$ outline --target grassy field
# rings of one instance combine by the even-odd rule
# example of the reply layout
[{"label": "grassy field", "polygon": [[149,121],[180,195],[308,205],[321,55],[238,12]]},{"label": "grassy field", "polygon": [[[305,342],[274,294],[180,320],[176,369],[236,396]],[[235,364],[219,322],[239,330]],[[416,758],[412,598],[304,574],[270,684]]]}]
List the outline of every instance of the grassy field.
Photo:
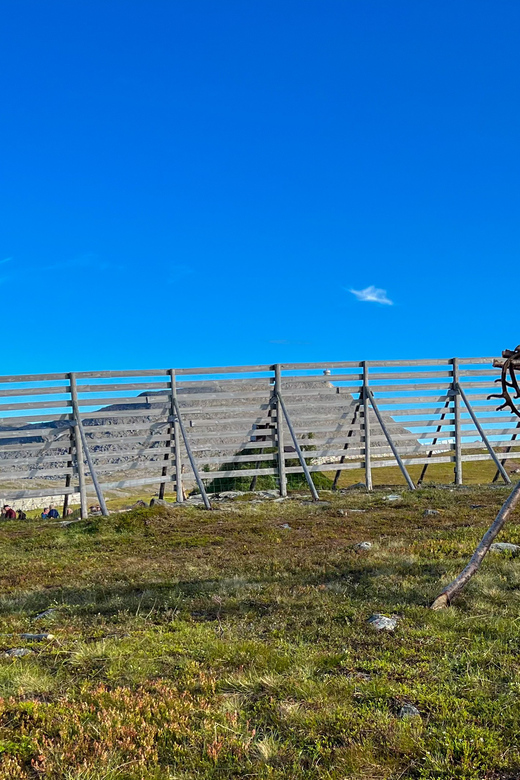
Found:
[{"label": "grassy field", "polygon": [[[20,658],[3,655],[0,659],[0,778],[59,780],[146,780],[212,778],[317,778],[329,780],[402,778],[520,778],[520,559],[491,553],[456,605],[441,613],[427,608],[442,586],[460,570],[508,492],[507,487],[459,489],[425,489],[390,502],[383,491],[323,495],[331,505],[312,505],[300,497],[283,503],[234,501],[211,513],[193,507],[147,509],[81,522],[64,529],[51,524],[7,522],[0,525],[2,649],[29,648],[33,653]],[[366,621],[374,612],[400,616],[395,632],[378,632]],[[518,517],[500,537],[520,544]],[[23,632],[51,632],[55,638],[39,642],[21,639]],[[402,718],[399,711],[406,702],[418,708],[421,717]],[[354,544],[371,540],[372,549],[359,552]],[[40,619],[35,616],[51,607],[56,611]],[[438,515],[423,516],[426,509],[438,509]]]}]

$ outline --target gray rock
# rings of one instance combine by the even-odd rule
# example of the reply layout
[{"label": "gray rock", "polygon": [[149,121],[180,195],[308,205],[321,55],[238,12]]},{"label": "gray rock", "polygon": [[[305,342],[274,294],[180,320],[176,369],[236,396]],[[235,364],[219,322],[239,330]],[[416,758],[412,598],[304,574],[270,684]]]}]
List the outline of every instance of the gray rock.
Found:
[{"label": "gray rock", "polygon": [[280,526],[283,529],[288,530],[292,530],[291,526],[287,523],[285,523]]},{"label": "gray rock", "polygon": [[79,519],[69,520],[63,520],[58,522],[52,525],[57,525],[64,528],[68,527],[74,524],[83,522],[83,518],[77,518]]},{"label": "gray rock", "polygon": [[24,633],[20,635],[22,639],[29,641],[41,641],[50,640],[54,639],[54,635],[49,633]]},{"label": "gray rock", "polygon": [[512,543],[498,542],[500,543],[494,543],[490,546],[490,550],[496,552],[509,552],[517,554],[520,550],[520,546]]},{"label": "gray rock", "polygon": [[27,648],[13,648],[6,651],[4,656],[11,657],[23,657],[29,655],[33,653],[33,651]]},{"label": "gray rock", "polygon": [[423,512],[423,516],[436,516],[440,514],[438,510],[432,509],[427,509]]},{"label": "gray rock", "polygon": [[421,717],[419,710],[413,705],[409,703],[406,703],[400,708],[398,716],[401,719],[406,719],[410,718]]},{"label": "gray rock", "polygon": [[139,500],[133,504],[131,508],[143,508],[148,507],[148,503],[147,505],[145,501]]},{"label": "gray rock", "polygon": [[348,511],[351,513],[363,513],[367,511],[363,509],[362,509],[349,509]]},{"label": "gray rock", "polygon": [[372,547],[372,543],[368,541],[365,541],[358,543],[355,545],[355,549],[362,550],[370,550]]},{"label": "gray rock", "polygon": [[381,630],[392,631],[396,628],[398,620],[396,617],[388,617],[383,615],[379,613],[375,613],[368,619],[368,623],[375,629],[380,631]]},{"label": "gray rock", "polygon": [[348,511],[344,509],[341,509],[337,510],[337,516],[341,517],[345,517],[348,516]]},{"label": "gray rock", "polygon": [[362,482],[359,482],[352,485],[348,486],[347,490],[366,489],[366,484]]},{"label": "gray rock", "polygon": [[226,500],[233,499],[239,496],[244,495],[244,491],[224,491],[218,494],[218,498],[221,500]]},{"label": "gray rock", "polygon": [[54,608],[50,608],[40,613],[33,618],[33,620],[39,620],[51,618],[55,617],[58,610]]},{"label": "gray rock", "polygon": [[391,494],[389,495],[384,497],[386,501],[387,500],[390,501],[394,501],[401,500],[402,498],[402,496],[398,494]]},{"label": "gray rock", "polygon": [[[255,495],[259,496],[260,498],[267,499],[271,499],[279,498],[280,495],[278,490],[271,490],[255,491]],[[286,496],[282,498],[285,500]]]},{"label": "gray rock", "polygon": [[155,506],[162,506],[167,508],[171,508],[180,505],[176,502],[172,502],[157,498],[153,498],[150,502],[150,507]]}]

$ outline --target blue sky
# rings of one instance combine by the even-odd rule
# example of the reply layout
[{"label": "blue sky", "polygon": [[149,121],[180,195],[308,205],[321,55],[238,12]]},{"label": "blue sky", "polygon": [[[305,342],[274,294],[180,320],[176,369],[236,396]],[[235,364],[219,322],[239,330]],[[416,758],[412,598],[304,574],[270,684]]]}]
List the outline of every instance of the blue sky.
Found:
[{"label": "blue sky", "polygon": [[0,282],[4,308],[1,373],[368,359],[492,355],[519,342],[517,273],[520,248],[520,120],[518,47],[520,4],[516,1],[416,0],[98,0],[1,0],[2,40]]}]

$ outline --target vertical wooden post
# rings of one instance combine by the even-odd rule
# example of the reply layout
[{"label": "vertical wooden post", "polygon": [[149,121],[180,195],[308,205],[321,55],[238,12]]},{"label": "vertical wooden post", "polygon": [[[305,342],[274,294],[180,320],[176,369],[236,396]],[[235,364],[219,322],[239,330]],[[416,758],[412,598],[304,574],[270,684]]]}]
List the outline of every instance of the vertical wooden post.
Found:
[{"label": "vertical wooden post", "polygon": [[281,402],[281,367],[279,363],[274,366],[275,374],[274,396],[276,407],[276,434],[278,453],[278,467],[280,494],[283,498],[287,496],[287,483],[285,465],[284,435],[283,424],[283,414]]},{"label": "vertical wooden post", "polygon": [[363,400],[364,422],[365,440],[365,464],[366,484],[367,490],[371,491],[373,487],[372,481],[371,460],[371,446],[370,423],[370,415],[369,417],[370,408],[368,388],[369,376],[368,377],[369,367],[367,361],[363,361],[363,388],[362,392]]},{"label": "vertical wooden post", "polygon": [[179,419],[176,413],[177,399],[177,393],[175,371],[170,368],[171,404],[173,419],[174,449],[175,474],[176,486],[176,501],[181,504],[184,500],[184,494],[182,480],[181,434],[179,424]]},{"label": "vertical wooden post", "polygon": [[[67,468],[73,468],[73,462],[72,458],[74,447],[74,430],[72,425],[69,432],[70,436],[70,445],[68,449],[68,453],[70,457],[69,461],[67,461]],[[64,496],[64,499],[62,511],[62,517],[65,517],[69,506],[70,495],[67,492]],[[66,474],[65,487],[68,488],[72,485],[72,474]]]},{"label": "vertical wooden post", "polygon": [[[170,385],[170,410],[169,414],[172,418],[167,430],[170,437],[169,442],[170,451],[173,449],[173,460],[175,472],[176,492],[176,499],[178,503],[182,503],[184,499],[181,470],[180,436],[179,427],[175,411],[176,387],[175,370],[169,369]],[[170,453],[166,453],[164,457],[165,464],[162,469],[162,476],[167,476],[168,472],[168,461],[170,461]],[[160,484],[159,493],[159,498],[163,500],[166,486],[166,481]]]},{"label": "vertical wooden post", "polygon": [[459,382],[459,370],[457,358],[452,358],[451,361],[453,374],[452,379],[451,393],[453,398],[454,408],[455,436],[455,467],[454,471],[455,477],[455,485],[463,485],[462,462],[461,439],[461,420]]},{"label": "vertical wooden post", "polygon": [[80,508],[81,518],[88,518],[88,511],[85,474],[84,465],[84,458],[82,442],[80,431],[78,427],[76,418],[77,400],[77,391],[75,373],[69,373],[71,399],[73,404],[74,426],[74,440],[76,455],[76,463],[80,492]]},{"label": "vertical wooden post", "polygon": [[[75,374],[70,373],[71,393],[71,397],[77,435],[76,436],[76,446],[80,440],[82,449],[81,463],[83,464],[83,456],[87,457],[86,458],[91,476],[101,509],[103,515],[108,517],[108,511],[104,497],[89,450],[79,411]],[[85,490],[85,504],[86,502],[86,488]]]}]

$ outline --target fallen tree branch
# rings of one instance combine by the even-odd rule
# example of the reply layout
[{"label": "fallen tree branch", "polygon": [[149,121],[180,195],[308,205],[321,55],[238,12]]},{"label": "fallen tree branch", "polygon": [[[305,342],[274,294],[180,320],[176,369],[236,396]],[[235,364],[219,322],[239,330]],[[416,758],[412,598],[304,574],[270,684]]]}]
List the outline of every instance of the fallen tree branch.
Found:
[{"label": "fallen tree branch", "polygon": [[478,570],[493,541],[503,527],[512,512],[520,500],[520,482],[518,482],[513,489],[499,511],[493,523],[483,537],[476,549],[470,561],[463,571],[444,589],[431,605],[431,609],[436,610],[442,609],[450,606],[451,602],[461,591],[470,579]]}]

